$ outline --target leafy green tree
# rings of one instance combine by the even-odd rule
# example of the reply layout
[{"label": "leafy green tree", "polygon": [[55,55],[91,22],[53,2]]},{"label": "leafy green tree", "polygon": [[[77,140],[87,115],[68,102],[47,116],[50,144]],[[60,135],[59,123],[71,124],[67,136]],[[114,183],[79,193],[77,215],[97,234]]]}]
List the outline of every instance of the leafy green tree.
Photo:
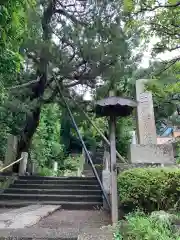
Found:
[{"label": "leafy green tree", "polygon": [[[23,111],[24,120],[20,122],[23,126],[20,132],[19,152],[28,150],[33,136],[37,128],[40,116],[41,108],[44,104],[58,101],[59,97],[55,79],[58,81],[62,90],[65,95],[69,95],[73,87],[81,85],[95,88],[99,80],[102,79],[106,82],[114,82],[114,79],[118,79],[121,92],[128,90],[128,84],[131,78],[131,70],[129,70],[129,66],[134,64],[135,69],[140,57],[132,57],[131,53],[139,39],[140,33],[138,29],[132,31],[128,29],[123,29],[124,23],[128,18],[124,13],[122,7],[122,3],[118,1],[110,2],[99,1],[90,4],[88,1],[75,1],[75,3],[68,3],[67,1],[47,0],[36,4],[35,10],[30,12],[28,21],[29,33],[22,46],[22,51],[26,59],[25,66],[17,80],[18,84],[12,87],[12,96],[13,102],[21,102],[22,107],[27,104],[28,113]],[[123,67],[119,69],[122,64]]]},{"label": "leafy green tree", "polygon": [[[157,37],[157,42],[154,47],[153,52],[155,55],[159,53],[163,53],[167,51],[172,52],[176,50],[180,49],[180,37],[179,33],[180,17],[180,2],[177,0],[160,1],[156,0],[151,1],[137,0],[128,0],[124,2],[124,6],[125,10],[130,17],[130,22],[129,20],[128,26],[134,27],[134,25],[140,25],[144,30],[144,36],[143,34],[144,39],[148,39],[148,42],[151,42],[152,37]],[[174,54],[171,60],[166,61],[162,61],[163,63],[162,70],[167,69],[180,60],[179,54]]]},{"label": "leafy green tree", "polygon": [[[23,58],[20,54],[20,48],[25,36],[28,31],[27,26],[28,14],[28,10],[33,7],[35,3],[34,0],[26,0],[28,1],[20,0],[10,0],[6,1],[2,0],[0,3],[0,66],[0,122],[1,126],[0,137],[0,143],[1,145],[0,150],[0,154],[3,160],[6,144],[7,138],[7,134],[10,132],[16,134],[17,132],[15,128],[17,124],[15,122],[19,120],[22,121],[21,111],[17,115],[17,111],[12,110],[12,103],[8,99],[9,94],[7,88],[15,84],[23,62]],[[14,107],[16,104],[14,101]]]},{"label": "leafy green tree", "polygon": [[1,37],[0,42],[0,78],[5,75],[8,76],[8,74],[12,74],[20,70],[20,65],[22,61],[22,59],[19,53],[19,51],[20,47],[25,35],[27,32],[27,17],[28,9],[33,6],[34,2],[33,0],[23,1],[25,0],[10,0],[8,1],[1,1],[0,6],[0,33]]},{"label": "leafy green tree", "polygon": [[52,165],[53,161],[57,161],[59,164],[63,164],[63,145],[61,145],[59,136],[60,134],[60,127],[59,120],[61,115],[60,112],[61,112],[58,105],[56,104],[52,104],[46,106],[42,108],[40,122],[38,127],[36,133],[33,138],[31,150],[31,155],[32,161],[34,161],[40,166],[45,166],[51,168],[52,168]]},{"label": "leafy green tree", "polygon": [[162,69],[162,62],[152,62],[150,66],[147,68],[139,68],[135,73],[136,79],[148,79],[150,80],[148,84],[147,85],[147,89],[151,91],[153,93],[153,97],[155,117],[156,122],[157,126],[158,129],[162,127],[162,123],[166,125],[168,124],[178,126],[179,124],[179,108],[180,94],[179,96],[180,91],[179,78],[180,66],[179,62],[178,62],[174,64],[166,70]]},{"label": "leafy green tree", "polygon": [[134,129],[134,125],[133,118],[131,117],[127,117],[125,118],[121,118],[117,120],[116,131],[116,146],[119,153],[126,158],[128,157],[129,146],[131,143],[132,136],[131,131],[135,130]]}]

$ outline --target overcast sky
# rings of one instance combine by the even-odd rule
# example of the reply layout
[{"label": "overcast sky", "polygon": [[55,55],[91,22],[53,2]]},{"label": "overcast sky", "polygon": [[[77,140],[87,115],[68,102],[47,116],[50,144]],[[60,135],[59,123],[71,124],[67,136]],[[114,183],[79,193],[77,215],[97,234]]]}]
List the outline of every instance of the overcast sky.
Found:
[{"label": "overcast sky", "polygon": [[[144,56],[141,63],[141,67],[147,68],[148,66],[149,68],[149,63],[151,59],[152,61],[151,52],[154,44],[155,46],[156,42],[157,44],[158,38],[154,37],[151,39],[151,43],[150,43],[147,51],[145,53],[144,51]],[[175,57],[176,56],[180,56],[180,49],[176,49],[178,50],[170,51],[172,52],[167,51],[163,53],[157,55],[157,57],[153,60],[161,60],[159,61],[169,60]]]}]

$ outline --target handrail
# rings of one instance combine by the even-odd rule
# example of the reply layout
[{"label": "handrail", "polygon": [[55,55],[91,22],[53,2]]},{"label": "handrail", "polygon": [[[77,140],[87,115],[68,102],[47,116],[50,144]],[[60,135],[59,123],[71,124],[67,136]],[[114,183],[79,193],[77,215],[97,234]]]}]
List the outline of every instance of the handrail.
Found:
[{"label": "handrail", "polygon": [[[110,146],[110,142],[105,136],[100,129],[98,129],[94,123],[85,112],[84,110],[79,107],[77,103],[76,103],[72,97],[73,96],[70,96],[73,101],[77,107],[77,109],[78,107],[80,111],[83,112],[83,113],[87,119],[96,130],[101,136],[106,143]],[[116,149],[116,154],[119,159],[124,163],[129,163],[126,161],[127,160],[123,158],[117,150]]]},{"label": "handrail", "polygon": [[103,193],[105,199],[108,205],[109,209],[111,209],[111,204],[106,193],[102,183],[101,182],[101,181],[98,174],[96,169],[91,158],[86,146],[84,142],[77,126],[75,120],[69,107],[61,91],[59,84],[56,79],[55,79],[57,87],[58,87],[59,93],[66,106],[70,117],[72,121],[77,133],[80,140],[85,151],[86,155],[87,156],[89,161],[91,164],[91,166],[96,178],[97,178],[99,184]]},{"label": "handrail", "polygon": [[22,159],[23,161],[23,157],[21,157],[21,158],[17,160],[5,167],[1,169],[0,168],[0,172],[2,172],[15,164],[21,161]]}]

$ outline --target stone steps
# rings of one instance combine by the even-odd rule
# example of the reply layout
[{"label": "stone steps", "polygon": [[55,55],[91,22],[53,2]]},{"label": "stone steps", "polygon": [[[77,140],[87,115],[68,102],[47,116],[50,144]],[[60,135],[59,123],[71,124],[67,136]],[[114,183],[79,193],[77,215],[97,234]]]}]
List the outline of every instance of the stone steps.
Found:
[{"label": "stone steps", "polygon": [[46,194],[41,194],[43,193],[35,194],[28,194],[10,193],[2,193],[0,196],[0,200],[26,200],[49,201],[57,201],[82,202],[101,202],[102,198],[101,194],[97,195],[64,195],[58,194],[60,195]]},{"label": "stone steps", "polygon": [[25,207],[31,205],[39,204],[44,205],[61,205],[63,209],[68,210],[94,210],[99,209],[102,207],[102,203],[98,202],[80,202],[56,201],[33,201],[25,200],[27,201],[19,200],[20,201],[14,200],[1,200],[0,203],[0,208],[18,208]]},{"label": "stone steps", "polygon": [[29,176],[24,176],[16,180],[10,185],[8,189],[5,189],[4,192],[0,194],[0,207],[20,207],[27,206],[31,204],[36,204],[61,205],[62,208],[67,209],[88,209],[101,208],[102,204],[102,193],[97,181],[95,177],[51,177]]},{"label": "stone steps", "polygon": [[[93,184],[89,185],[83,184],[70,184],[66,185],[62,184],[52,184],[54,183],[48,184],[44,184],[45,183],[41,184],[28,184],[28,189],[58,189],[65,190],[63,189],[78,190],[100,190],[100,188],[98,184]],[[27,184],[19,184],[15,183],[8,186],[12,189],[13,188],[18,188],[22,189],[27,188]]]},{"label": "stone steps", "polygon": [[5,190],[4,193],[13,194],[30,194],[28,193],[35,194],[42,194],[61,195],[95,195],[101,196],[101,190],[94,189],[90,190],[86,189],[52,189],[40,189],[36,188],[32,189],[22,188],[9,188]]},{"label": "stone steps", "polygon": [[[42,177],[44,176],[31,175],[29,177],[28,175],[28,180],[44,180],[42,181],[47,180],[68,180],[72,181],[76,180],[81,181],[86,180],[90,181],[88,180],[95,180],[95,178],[93,177],[80,177],[76,176],[68,177],[64,176],[60,177],[55,177],[51,176],[53,177],[49,176],[51,177],[46,176]],[[27,180],[27,176],[19,176],[19,180]]]},{"label": "stone steps", "polygon": [[28,179],[24,180],[26,179],[20,180],[22,179],[16,180],[15,180],[14,184],[61,184],[65,185],[72,184],[72,183],[77,185],[81,184],[86,185],[92,185],[97,184],[97,181],[94,177],[94,180],[83,179],[81,180],[62,179],[55,180],[57,179],[51,180],[40,180]]}]

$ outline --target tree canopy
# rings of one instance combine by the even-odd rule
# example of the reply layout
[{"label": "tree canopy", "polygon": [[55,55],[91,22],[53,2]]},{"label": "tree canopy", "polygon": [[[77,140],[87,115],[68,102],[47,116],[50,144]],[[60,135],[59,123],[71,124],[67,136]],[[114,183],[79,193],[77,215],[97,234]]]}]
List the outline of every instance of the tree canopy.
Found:
[{"label": "tree canopy", "polygon": [[[104,119],[98,120],[91,111],[91,103],[83,100],[80,90],[91,92],[93,99],[99,99],[107,96],[109,90],[113,87],[118,95],[127,96],[134,98],[134,84],[137,79],[142,78],[152,79],[148,87],[153,93],[155,112],[157,122],[174,121],[171,117],[179,108],[179,78],[180,74],[179,57],[176,53],[171,60],[159,61],[151,61],[150,66],[146,69],[142,67],[143,56],[154,36],[157,38],[157,43],[153,45],[152,58],[161,52],[179,50],[179,10],[179,1],[170,1],[166,2],[133,0],[122,1],[116,0],[112,1],[68,0],[25,0],[0,1],[0,32],[2,37],[0,41],[0,83],[1,87],[0,94],[0,120],[2,127],[2,136],[0,140],[4,146],[7,134],[11,132],[19,137],[18,152],[27,151],[33,147],[33,158],[39,158],[43,161],[38,152],[43,150],[43,145],[48,149],[47,153],[43,152],[42,156],[47,156],[46,160],[47,164],[53,155],[59,156],[55,149],[59,147],[61,151],[68,152],[72,145],[78,147],[80,145],[62,100],[59,94],[57,84],[58,83],[71,108],[84,139],[89,146],[94,146],[100,143],[100,137],[80,112],[72,100],[72,98],[84,109],[90,109],[89,115],[103,131],[107,130],[107,123]],[[130,139],[129,133],[134,127],[134,118],[122,119],[117,122],[118,149],[124,156],[127,152],[127,145]],[[56,127],[50,127],[51,123]]]},{"label": "tree canopy", "polygon": [[163,70],[167,69],[180,60],[180,52],[178,51],[180,48],[180,36],[179,32],[180,18],[180,2],[177,0],[168,0],[162,1],[154,0],[150,1],[134,0],[128,0],[124,2],[124,6],[127,13],[130,17],[130,24],[133,28],[134,25],[140,25],[144,30],[144,38],[151,42],[152,41],[152,37],[156,37],[156,42],[153,48],[153,55],[157,55],[157,54],[166,52],[166,51],[174,53],[171,59],[167,60],[163,60],[162,69]]}]

